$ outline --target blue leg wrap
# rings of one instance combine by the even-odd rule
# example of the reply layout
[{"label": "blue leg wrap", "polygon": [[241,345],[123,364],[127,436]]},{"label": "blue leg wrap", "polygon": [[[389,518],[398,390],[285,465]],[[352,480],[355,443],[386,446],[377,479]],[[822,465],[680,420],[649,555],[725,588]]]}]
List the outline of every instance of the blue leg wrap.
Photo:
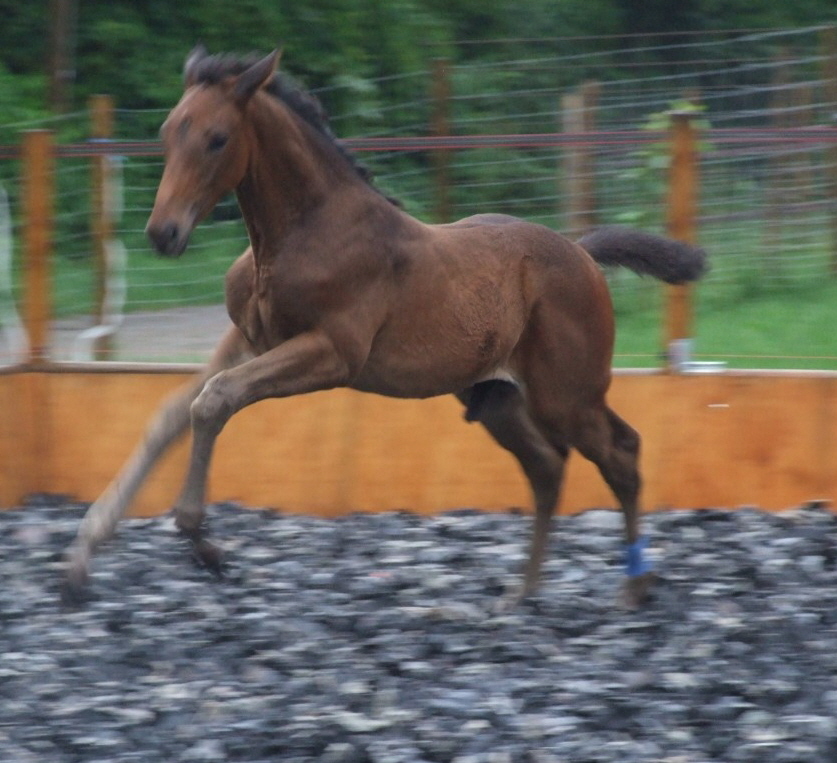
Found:
[{"label": "blue leg wrap", "polygon": [[650,561],[646,560],[643,553],[647,547],[648,541],[647,537],[642,536],[633,543],[626,546],[626,574],[630,577],[636,577],[651,571],[653,567]]}]

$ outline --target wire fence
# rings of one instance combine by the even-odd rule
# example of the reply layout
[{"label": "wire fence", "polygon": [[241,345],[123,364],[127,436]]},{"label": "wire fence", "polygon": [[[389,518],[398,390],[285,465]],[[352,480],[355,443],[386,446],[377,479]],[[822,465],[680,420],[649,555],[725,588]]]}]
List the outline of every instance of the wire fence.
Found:
[{"label": "wire fence", "polygon": [[[732,366],[837,369],[837,276],[837,136],[837,37],[830,27],[696,36],[670,41],[636,37],[609,48],[594,38],[543,42],[532,57],[508,59],[504,43],[494,43],[490,63],[435,64],[426,71],[375,83],[380,101],[373,111],[336,87],[316,92],[331,113],[332,126],[372,170],[381,189],[401,199],[409,212],[428,222],[489,211],[510,213],[572,234],[597,224],[626,224],[657,232],[665,231],[668,161],[667,122],[671,110],[688,111],[701,132],[698,237],[711,256],[712,270],[696,291],[695,353],[703,359],[722,359]],[[134,361],[204,361],[227,321],[223,307],[223,272],[248,241],[233,198],[224,201],[196,232],[188,254],[174,262],[154,257],[142,233],[162,169],[161,151],[146,125],[163,121],[165,111],[116,110],[113,152],[123,151],[114,163],[112,192],[120,194],[111,235],[126,250],[122,305],[110,357]],[[78,337],[96,323],[99,299],[91,236],[91,143],[64,141],[56,165],[56,207],[50,356],[57,360],[80,359],[91,352]],[[660,364],[660,288],[625,272],[610,277],[620,327],[616,363],[622,365]],[[13,256],[0,260],[0,364],[17,362],[20,350],[6,335],[20,309],[22,272],[20,163],[15,146],[0,147],[0,179],[11,201]],[[2,125],[3,132],[46,126],[61,134],[86,135],[87,112],[78,112],[46,124]]]}]

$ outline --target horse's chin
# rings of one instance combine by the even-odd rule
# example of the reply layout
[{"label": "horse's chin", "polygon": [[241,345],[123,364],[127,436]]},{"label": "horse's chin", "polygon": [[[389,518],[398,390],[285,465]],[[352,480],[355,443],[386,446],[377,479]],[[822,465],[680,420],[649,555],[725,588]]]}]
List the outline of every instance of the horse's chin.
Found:
[{"label": "horse's chin", "polygon": [[177,259],[182,256],[188,247],[189,239],[185,238],[182,242],[178,242],[172,245],[168,245],[163,248],[158,248],[155,243],[154,247],[156,252],[160,257],[168,259]]}]

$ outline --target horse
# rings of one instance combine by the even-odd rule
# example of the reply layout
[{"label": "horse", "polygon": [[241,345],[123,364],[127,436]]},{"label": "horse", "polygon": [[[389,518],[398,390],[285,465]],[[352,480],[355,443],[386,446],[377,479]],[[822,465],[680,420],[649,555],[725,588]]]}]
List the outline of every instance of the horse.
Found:
[{"label": "horse", "polygon": [[703,250],[665,237],[621,227],[596,229],[574,242],[547,227],[502,214],[480,214],[449,224],[425,224],[375,187],[370,175],[334,136],[318,100],[278,69],[280,51],[258,56],[211,55],[199,46],[185,59],[183,96],[160,127],[166,162],[145,232],[161,256],[179,257],[187,247],[192,231],[227,193],[235,191],[251,244],[226,273],[224,302],[233,324],[198,377],[161,407],[125,466],[85,514],[67,554],[65,589],[71,599],[83,594],[94,549],[112,533],[157,459],[191,427],[192,442],[186,479],[173,510],[176,524],[201,564],[220,574],[223,554],[205,537],[205,491],[213,444],[227,421],[238,411],[258,401],[341,387],[399,398],[425,398],[452,393],[464,404],[466,420],[478,423],[516,458],[532,489],[535,518],[522,583],[505,596],[513,604],[536,591],[568,455],[574,448],[597,466],[624,513],[627,566],[624,601],[635,606],[647,596],[653,576],[639,531],[639,434],[607,405],[615,327],[611,298],[602,266],[622,266],[674,284],[699,279],[707,263]]}]

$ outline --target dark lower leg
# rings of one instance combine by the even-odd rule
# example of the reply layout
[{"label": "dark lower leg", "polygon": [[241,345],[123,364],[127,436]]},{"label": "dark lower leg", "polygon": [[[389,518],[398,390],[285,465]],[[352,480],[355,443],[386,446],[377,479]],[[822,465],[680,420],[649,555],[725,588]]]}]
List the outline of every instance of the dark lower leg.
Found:
[{"label": "dark lower leg", "polygon": [[639,496],[641,481],[638,466],[640,439],[635,430],[609,409],[605,409],[603,418],[599,413],[599,427],[591,427],[589,441],[580,450],[597,465],[603,477],[619,502],[624,516],[626,545],[625,554],[625,565],[626,579],[623,598],[625,604],[632,607],[638,606],[646,599],[653,577],[649,563],[645,556],[645,539],[641,537],[639,530]]},{"label": "dark lower leg", "polygon": [[531,487],[535,505],[535,514],[528,560],[526,564],[522,585],[505,599],[503,606],[512,605],[534,592],[537,587],[543,562],[547,548],[551,521],[558,499],[564,466],[568,451],[564,445],[557,449],[543,436],[530,417],[520,390],[511,384],[497,383],[491,389],[491,394],[484,397],[479,408],[479,419],[497,442],[516,457]]},{"label": "dark lower leg", "polygon": [[625,565],[626,578],[623,590],[623,603],[630,608],[635,608],[641,605],[647,600],[654,578],[650,562],[645,555],[647,539],[640,535],[638,497],[641,483],[638,468],[639,438],[632,429],[614,414],[611,414],[617,422],[614,426],[614,436],[612,478],[609,483],[621,505],[625,521],[626,551]]},{"label": "dark lower leg", "polygon": [[539,469],[533,469],[532,461],[523,466],[532,487],[535,501],[535,512],[530,549],[521,591],[520,598],[531,595],[537,588],[548,545],[552,518],[558,503],[564,468],[568,452],[566,448],[559,450],[549,448],[548,456],[538,463]]},{"label": "dark lower leg", "polygon": [[548,506],[544,505],[536,507],[529,554],[525,570],[523,582],[517,598],[522,599],[534,593],[539,583],[543,563],[548,545],[549,534],[555,503]]}]

